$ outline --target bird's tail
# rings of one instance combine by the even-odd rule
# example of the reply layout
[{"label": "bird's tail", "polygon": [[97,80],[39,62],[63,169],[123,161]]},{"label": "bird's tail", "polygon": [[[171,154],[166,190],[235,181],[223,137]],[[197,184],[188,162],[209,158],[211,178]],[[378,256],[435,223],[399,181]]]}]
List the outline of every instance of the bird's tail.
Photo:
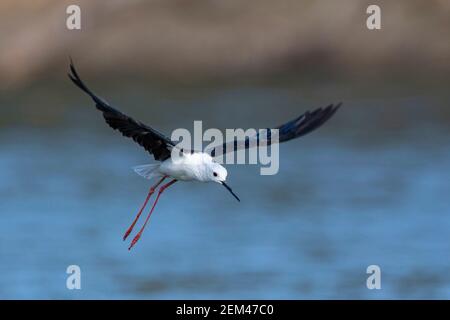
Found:
[{"label": "bird's tail", "polygon": [[145,165],[141,165],[133,167],[133,170],[139,175],[147,179],[150,179],[157,176],[161,176],[160,175],[157,169],[159,168],[160,164],[147,164]]}]

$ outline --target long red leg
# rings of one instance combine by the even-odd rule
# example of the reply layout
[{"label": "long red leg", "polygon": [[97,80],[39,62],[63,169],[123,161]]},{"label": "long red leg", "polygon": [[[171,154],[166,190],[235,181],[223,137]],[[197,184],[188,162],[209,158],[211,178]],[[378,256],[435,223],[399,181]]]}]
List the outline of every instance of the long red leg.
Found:
[{"label": "long red leg", "polygon": [[157,197],[145,221],[139,232],[136,235],[132,241],[130,246],[129,249],[130,250],[137,242],[140,238],[142,233],[145,228],[154,209],[159,199],[159,198],[164,191],[166,189],[177,181],[176,179],[175,179],[164,185],[159,189]]},{"label": "long red leg", "polygon": [[155,190],[166,178],[166,176],[164,176],[154,185],[151,187],[146,198],[144,203],[136,216],[133,222],[124,234],[123,238],[124,242],[132,231],[140,216],[143,210],[146,206],[151,196],[155,191]]}]

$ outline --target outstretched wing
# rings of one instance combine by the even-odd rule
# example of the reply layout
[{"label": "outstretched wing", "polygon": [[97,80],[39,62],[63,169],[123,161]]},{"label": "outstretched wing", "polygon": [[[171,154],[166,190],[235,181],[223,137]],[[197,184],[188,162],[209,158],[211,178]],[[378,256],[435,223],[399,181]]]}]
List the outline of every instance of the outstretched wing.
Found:
[{"label": "outstretched wing", "polygon": [[133,119],[110,106],[107,102],[94,94],[81,80],[71,60],[69,77],[75,84],[92,98],[96,104],[98,110],[102,111],[104,118],[110,127],[121,132],[124,136],[132,138],[136,142],[147,150],[151,154],[153,154],[155,160],[163,161],[170,157],[171,149],[175,144],[168,138],[154,129],[140,122]]},{"label": "outstretched wing", "polygon": [[[300,137],[309,133],[318,128],[333,116],[335,112],[339,109],[342,103],[335,105],[332,104],[324,108],[319,108],[311,112],[308,111],[296,118],[286,123],[273,129],[278,129],[278,138],[280,143]],[[260,136],[260,133],[241,141],[237,141],[237,140],[225,143],[221,146],[219,146],[210,151],[211,156],[215,157],[223,154],[249,148],[254,146],[269,145],[272,143],[271,132],[268,128],[267,132],[267,136]]]}]

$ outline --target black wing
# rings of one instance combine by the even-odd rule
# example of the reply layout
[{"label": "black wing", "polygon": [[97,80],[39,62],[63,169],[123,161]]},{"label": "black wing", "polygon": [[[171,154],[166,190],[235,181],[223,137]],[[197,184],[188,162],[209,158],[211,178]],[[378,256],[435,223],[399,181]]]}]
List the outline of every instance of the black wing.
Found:
[{"label": "black wing", "polygon": [[151,154],[153,154],[155,160],[163,161],[169,158],[171,154],[171,148],[175,145],[171,140],[152,128],[140,122],[133,119],[110,106],[108,103],[96,95],[86,87],[86,85],[82,82],[71,60],[69,77],[75,84],[92,98],[96,104],[98,110],[102,111],[104,118],[110,127],[121,132],[124,136],[132,138],[136,142],[147,150]]},{"label": "black wing", "polygon": [[[342,103],[335,105],[332,104],[324,108],[319,108],[311,112],[309,110],[295,119],[288,122],[273,129],[278,129],[278,136],[279,142],[285,142],[300,137],[309,133],[318,128],[333,116],[335,112],[339,109]],[[211,156],[218,156],[226,153],[233,152],[243,149],[247,149],[255,146],[268,145],[272,144],[271,137],[271,131],[267,129],[267,136],[260,137],[259,133],[242,141],[237,141],[237,140],[225,143],[221,146],[219,146],[210,151]]]}]

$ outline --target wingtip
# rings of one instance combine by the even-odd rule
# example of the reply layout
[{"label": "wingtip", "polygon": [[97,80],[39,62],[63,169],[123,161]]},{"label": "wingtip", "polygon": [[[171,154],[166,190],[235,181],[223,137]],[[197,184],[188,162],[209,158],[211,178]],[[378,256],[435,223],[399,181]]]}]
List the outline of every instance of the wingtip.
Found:
[{"label": "wingtip", "polygon": [[70,61],[69,64],[69,68],[72,75],[73,76],[77,78],[78,78],[77,75],[77,71],[76,73],[75,67],[73,61],[71,57],[69,57]]},{"label": "wingtip", "polygon": [[74,83],[79,87],[81,87],[80,81],[81,82],[77,74],[71,69],[67,74],[70,80]]},{"label": "wingtip", "polygon": [[342,102],[340,102],[336,104],[332,104],[330,108],[328,110],[328,115],[326,120],[327,120],[333,116],[342,105]]},{"label": "wingtip", "polygon": [[69,76],[73,82],[75,80],[81,82],[81,80],[75,68],[75,66],[73,60],[71,56],[69,56],[69,70],[70,68]]},{"label": "wingtip", "polygon": [[81,89],[87,93],[92,96],[92,94],[82,81],[75,68],[72,58],[69,55],[69,61],[70,59],[69,65],[69,69],[68,76],[72,82],[76,85]]}]

